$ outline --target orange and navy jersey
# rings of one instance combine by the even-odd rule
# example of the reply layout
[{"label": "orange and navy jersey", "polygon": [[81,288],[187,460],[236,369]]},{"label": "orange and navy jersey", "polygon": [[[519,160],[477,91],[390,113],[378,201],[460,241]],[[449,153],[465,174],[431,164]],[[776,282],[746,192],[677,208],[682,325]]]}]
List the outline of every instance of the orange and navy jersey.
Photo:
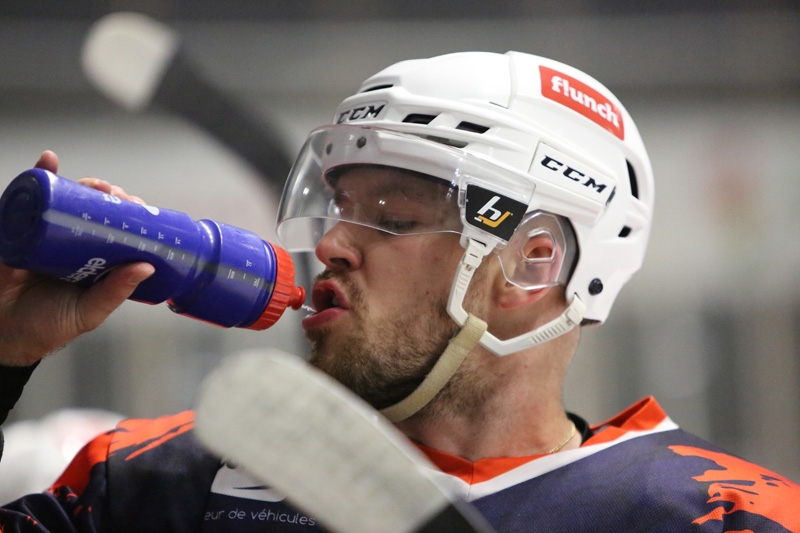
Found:
[{"label": "orange and navy jersey", "polygon": [[[440,471],[436,475],[482,513],[499,533],[601,531],[800,532],[800,487],[788,479],[730,455],[679,429],[652,399],[645,399],[611,420],[592,428],[593,433],[580,448],[551,455],[517,458],[485,459],[475,463],[422,447]],[[192,435],[193,413],[187,412],[154,420],[128,420],[88,444],[49,491],[25,497],[0,508],[0,532],[161,532],[281,532],[324,531],[316,519],[290,507],[281,495],[204,451]]]},{"label": "orange and navy jersey", "polygon": [[444,472],[443,479],[466,500],[472,502],[497,530],[505,532],[646,531],[745,532],[800,532],[800,486],[764,468],[733,456],[698,438],[679,429],[652,398],[646,398],[607,422],[592,427],[593,435],[577,449],[539,457],[491,459],[470,463],[458,458],[423,448],[431,460]]},{"label": "orange and navy jersey", "polygon": [[0,508],[0,533],[21,532],[138,532],[151,531],[190,532],[199,531],[208,490],[220,464],[219,460],[206,452],[193,437],[191,430],[194,426],[193,413],[188,411],[176,415],[150,420],[127,420],[120,423],[115,429],[95,438],[78,453],[65,471],[48,491],[23,497]]}]

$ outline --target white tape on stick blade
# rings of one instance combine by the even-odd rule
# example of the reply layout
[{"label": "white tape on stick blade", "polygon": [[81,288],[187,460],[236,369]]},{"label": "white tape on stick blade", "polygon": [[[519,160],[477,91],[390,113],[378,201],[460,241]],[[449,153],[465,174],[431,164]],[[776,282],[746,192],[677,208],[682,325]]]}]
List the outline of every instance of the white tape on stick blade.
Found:
[{"label": "white tape on stick blade", "polygon": [[454,499],[432,479],[428,460],[390,424],[368,405],[331,378],[296,357],[276,351],[253,351],[229,359],[205,380],[197,406],[197,436],[209,449],[236,464],[270,486],[285,494],[292,503],[333,530],[344,533],[407,533],[416,532],[445,533],[490,531],[469,505]]}]

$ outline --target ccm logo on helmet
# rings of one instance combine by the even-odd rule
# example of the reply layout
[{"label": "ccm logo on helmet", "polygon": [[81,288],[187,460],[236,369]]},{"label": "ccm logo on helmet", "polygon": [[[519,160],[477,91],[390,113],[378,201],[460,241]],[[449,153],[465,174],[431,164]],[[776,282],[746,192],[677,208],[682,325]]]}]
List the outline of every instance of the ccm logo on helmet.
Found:
[{"label": "ccm logo on helmet", "polygon": [[621,112],[609,99],[596,90],[575,78],[546,67],[539,66],[543,96],[559,103],[588,118],[613,134],[620,139],[624,141],[624,125]]},{"label": "ccm logo on helmet", "polygon": [[336,124],[358,120],[371,119],[377,118],[386,106],[386,102],[375,103],[367,104],[344,111],[339,113],[336,120]]},{"label": "ccm logo on helmet", "polygon": [[543,143],[539,143],[529,171],[533,175],[537,176],[563,189],[576,193],[599,206],[605,206],[610,199],[617,184],[613,178],[601,172],[596,167],[591,167],[579,160]]},{"label": "ccm logo on helmet", "polygon": [[541,162],[541,165],[553,171],[563,171],[562,174],[569,179],[576,182],[580,182],[585,187],[591,188],[598,193],[602,193],[606,189],[607,185],[603,183],[598,183],[594,178],[583,173],[574,168],[559,161],[550,156],[545,155]]}]

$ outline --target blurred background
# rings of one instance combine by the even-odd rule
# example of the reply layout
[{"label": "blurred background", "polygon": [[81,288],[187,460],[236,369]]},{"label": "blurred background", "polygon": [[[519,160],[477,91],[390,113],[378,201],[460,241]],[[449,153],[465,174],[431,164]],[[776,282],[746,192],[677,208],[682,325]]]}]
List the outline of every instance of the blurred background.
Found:
[{"label": "blurred background", "polygon": [[[257,0],[98,0],[94,1],[0,2],[0,186],[33,165],[43,149],[54,149],[61,158],[60,175],[75,179],[88,175],[105,178],[157,205],[241,226],[273,241],[277,196],[251,164],[198,126],[158,104],[137,113],[126,111],[97,92],[81,70],[81,49],[88,30],[100,18],[115,11],[134,11],[151,16],[178,32],[184,50],[205,78],[232,96],[255,120],[279,131],[281,149],[294,155],[310,129],[331,120],[335,106],[366,77],[396,61],[463,50],[524,51],[566,62],[598,78],[622,100],[636,121],[650,153],[657,181],[656,210],[649,253],[643,269],[622,293],[607,325],[586,331],[566,389],[566,406],[597,424],[644,396],[654,395],[678,425],[800,482],[800,243],[800,10],[796,1],[507,0],[503,2],[394,0],[261,1]],[[191,408],[199,381],[228,353],[268,344],[303,356],[307,349],[299,327],[300,314],[289,310],[277,326],[264,332],[220,329],[172,314],[166,307],[129,302],[102,327],[43,361],[7,423],[42,418],[63,407],[100,409],[127,416],[153,416]]]}]

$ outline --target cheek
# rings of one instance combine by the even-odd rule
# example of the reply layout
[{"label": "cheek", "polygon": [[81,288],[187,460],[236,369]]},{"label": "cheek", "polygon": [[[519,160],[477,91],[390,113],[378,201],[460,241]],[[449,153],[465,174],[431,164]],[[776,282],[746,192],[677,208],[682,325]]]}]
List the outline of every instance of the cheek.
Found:
[{"label": "cheek", "polygon": [[419,266],[420,276],[427,287],[448,292],[457,269],[458,264],[464,251],[458,244],[457,239],[451,239],[442,238],[431,243],[423,249],[417,259]]},{"label": "cheek", "polygon": [[386,254],[381,257],[375,256],[374,269],[370,268],[372,276],[381,294],[376,295],[377,300],[393,300],[425,302],[447,299],[458,262],[464,252],[459,246],[453,250],[452,243],[446,242],[421,243],[416,238],[417,244],[410,242],[406,245],[392,250],[392,254]]},{"label": "cheek", "polygon": [[462,255],[461,253],[453,254],[440,254],[431,255],[431,261],[426,265],[427,273],[426,281],[431,285],[427,288],[431,291],[431,296],[440,295],[446,298],[449,294],[456,272],[459,261]]}]

